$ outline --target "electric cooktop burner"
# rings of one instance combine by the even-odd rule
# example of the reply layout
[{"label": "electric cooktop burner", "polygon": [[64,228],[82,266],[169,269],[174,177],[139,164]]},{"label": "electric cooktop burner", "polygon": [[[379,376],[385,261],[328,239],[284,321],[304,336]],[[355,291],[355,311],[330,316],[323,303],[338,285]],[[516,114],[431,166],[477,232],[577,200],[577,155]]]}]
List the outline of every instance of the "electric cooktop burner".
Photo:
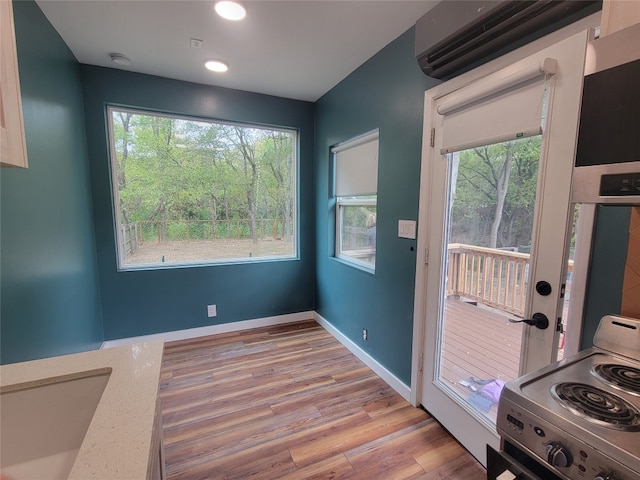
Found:
[{"label": "electric cooktop burner", "polygon": [[640,369],[628,366],[613,364],[600,364],[592,367],[591,372],[594,376],[612,387],[622,390],[635,395],[640,395]]},{"label": "electric cooktop burner", "polygon": [[594,423],[614,429],[624,431],[640,431],[640,410],[625,400],[616,395],[587,384],[568,382],[555,384],[551,390],[552,396],[566,409]]}]

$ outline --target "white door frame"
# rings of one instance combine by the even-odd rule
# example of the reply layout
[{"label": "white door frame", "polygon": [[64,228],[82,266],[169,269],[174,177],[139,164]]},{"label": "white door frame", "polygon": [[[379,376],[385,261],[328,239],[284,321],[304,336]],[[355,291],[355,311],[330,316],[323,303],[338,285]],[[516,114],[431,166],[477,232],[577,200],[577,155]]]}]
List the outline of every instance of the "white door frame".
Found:
[{"label": "white door frame", "polygon": [[[422,403],[423,379],[423,368],[426,356],[431,363],[436,352],[425,352],[424,348],[427,329],[426,322],[426,310],[427,271],[429,260],[428,244],[432,228],[442,228],[441,224],[431,227],[426,219],[431,193],[432,170],[434,153],[430,145],[432,122],[431,115],[427,116],[431,109],[435,100],[476,80],[506,67],[564,39],[589,28],[598,27],[600,14],[595,14],[521,48],[432,89],[425,93],[425,121],[423,135],[418,235],[418,247],[416,263],[412,367],[411,392],[411,403],[417,406]],[[486,430],[485,426],[478,421],[464,426],[471,435],[470,429],[476,428]],[[485,456],[483,452],[471,452],[484,464]],[[439,265],[442,259],[434,258],[432,263]],[[496,446],[498,438],[495,433]]]}]

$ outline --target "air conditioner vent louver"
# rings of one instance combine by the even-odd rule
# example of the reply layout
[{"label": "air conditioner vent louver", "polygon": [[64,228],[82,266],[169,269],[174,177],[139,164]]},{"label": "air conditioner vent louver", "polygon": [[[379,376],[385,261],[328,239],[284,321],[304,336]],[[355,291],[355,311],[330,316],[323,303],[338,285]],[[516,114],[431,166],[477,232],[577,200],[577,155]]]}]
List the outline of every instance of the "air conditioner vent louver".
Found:
[{"label": "air conditioner vent louver", "polygon": [[566,0],[492,1],[467,1],[441,2],[416,22],[416,54],[419,65],[428,76],[440,79],[446,79],[470,69],[531,40],[598,10],[601,6],[601,0]]}]

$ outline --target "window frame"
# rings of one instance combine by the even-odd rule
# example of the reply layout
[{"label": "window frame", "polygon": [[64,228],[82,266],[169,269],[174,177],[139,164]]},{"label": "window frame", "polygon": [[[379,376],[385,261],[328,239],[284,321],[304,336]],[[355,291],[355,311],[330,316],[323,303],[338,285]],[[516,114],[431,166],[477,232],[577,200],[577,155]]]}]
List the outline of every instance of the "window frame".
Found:
[{"label": "window frame", "polygon": [[[150,109],[139,107],[124,106],[116,104],[105,104],[105,111],[107,126],[106,137],[107,143],[110,180],[110,197],[112,208],[116,261],[117,271],[132,271],[203,267],[234,264],[250,264],[280,261],[294,261],[300,259],[300,221],[299,217],[300,205],[300,136],[299,129],[295,128],[256,123],[233,121],[211,117],[206,117],[194,115],[169,113],[158,109]],[[293,252],[289,255],[273,255],[256,257],[252,256],[227,258],[204,259],[166,263],[146,263],[124,264],[123,241],[120,206],[120,194],[117,182],[118,176],[118,165],[116,148],[114,136],[113,112],[121,112],[203,123],[219,124],[227,126],[234,126],[286,133],[292,135],[292,153],[294,157],[292,164],[292,193],[293,205],[291,215],[292,224],[291,229],[293,237]]]},{"label": "window frame", "polygon": [[[343,142],[333,145],[330,150],[331,151],[333,172],[331,192],[334,200],[335,232],[333,257],[338,260],[348,265],[375,274],[376,264],[377,242],[377,229],[373,258],[373,262],[361,260],[344,252],[342,228],[345,208],[355,206],[371,206],[375,207],[377,218],[377,206],[378,194],[377,190],[379,157],[379,142],[380,136],[379,129],[375,129]],[[352,194],[339,195],[337,192],[338,176],[340,169],[338,165],[338,154],[353,149],[365,147],[372,142],[376,143],[375,160],[364,160],[360,158],[356,160],[359,165],[371,161],[375,161],[375,192],[368,191],[356,192]]]}]

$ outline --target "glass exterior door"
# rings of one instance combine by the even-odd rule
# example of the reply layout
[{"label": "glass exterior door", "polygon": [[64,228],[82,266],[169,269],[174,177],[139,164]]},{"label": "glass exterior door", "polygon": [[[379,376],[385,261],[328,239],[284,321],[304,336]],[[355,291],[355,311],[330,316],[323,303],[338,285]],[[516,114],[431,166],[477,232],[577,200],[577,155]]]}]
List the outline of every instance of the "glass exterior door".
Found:
[{"label": "glass exterior door", "polygon": [[[569,192],[571,181],[586,46],[590,34],[585,31],[488,73],[478,69],[473,79],[455,79],[426,92],[418,247],[415,326],[418,337],[416,367],[417,401],[453,434],[483,465],[486,461],[486,444],[498,449],[499,439],[495,427],[498,400],[503,383],[547,365],[557,358],[560,336],[556,323],[562,318],[562,299],[567,278],[567,246],[572,216]],[[523,322],[542,316],[549,322],[545,329]]]}]

